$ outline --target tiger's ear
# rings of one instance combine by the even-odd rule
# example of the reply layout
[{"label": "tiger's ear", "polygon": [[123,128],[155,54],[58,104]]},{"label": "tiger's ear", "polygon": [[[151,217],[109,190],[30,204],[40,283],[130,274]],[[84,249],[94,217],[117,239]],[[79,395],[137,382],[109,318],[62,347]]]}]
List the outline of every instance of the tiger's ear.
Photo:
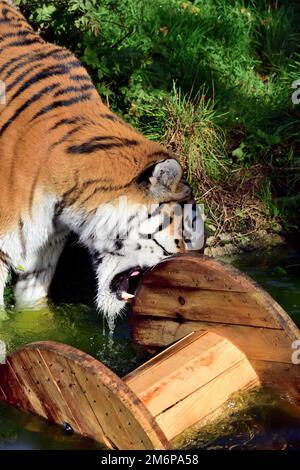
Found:
[{"label": "tiger's ear", "polygon": [[181,167],[177,160],[171,158],[159,163],[158,163],[146,171],[142,176],[141,182],[146,188],[149,193],[149,195],[159,202],[176,201],[181,201],[189,198],[191,193],[190,188],[181,182],[183,172]]}]

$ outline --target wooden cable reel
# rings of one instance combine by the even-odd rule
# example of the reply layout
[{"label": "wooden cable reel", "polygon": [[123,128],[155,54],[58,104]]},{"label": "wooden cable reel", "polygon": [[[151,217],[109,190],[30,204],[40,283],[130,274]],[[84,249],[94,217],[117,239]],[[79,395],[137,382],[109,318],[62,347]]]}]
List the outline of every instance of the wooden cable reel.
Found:
[{"label": "wooden cable reel", "polygon": [[251,389],[261,384],[285,389],[295,400],[299,399],[299,374],[297,366],[291,364],[291,342],[300,338],[299,330],[275,301],[245,276],[229,267],[201,255],[188,254],[174,257],[161,263],[146,273],[139,287],[132,309],[131,319],[132,337],[136,343],[153,348],[169,347],[122,379],[94,358],[72,347],[53,342],[42,342],[30,344],[11,354],[6,363],[0,366],[0,398],[10,404],[59,424],[68,423],[76,432],[104,443],[107,447],[121,449],[168,449],[172,447],[171,441],[188,428],[214,414],[234,392]]}]

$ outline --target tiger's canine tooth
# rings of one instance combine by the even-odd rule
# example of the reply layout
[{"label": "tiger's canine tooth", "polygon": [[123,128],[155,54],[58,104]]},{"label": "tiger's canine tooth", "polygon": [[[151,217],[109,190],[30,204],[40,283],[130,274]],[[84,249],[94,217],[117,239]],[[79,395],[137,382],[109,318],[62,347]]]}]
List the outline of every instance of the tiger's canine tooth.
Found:
[{"label": "tiger's canine tooth", "polygon": [[121,295],[122,299],[126,301],[127,301],[135,297],[135,296],[129,293],[123,291]]}]

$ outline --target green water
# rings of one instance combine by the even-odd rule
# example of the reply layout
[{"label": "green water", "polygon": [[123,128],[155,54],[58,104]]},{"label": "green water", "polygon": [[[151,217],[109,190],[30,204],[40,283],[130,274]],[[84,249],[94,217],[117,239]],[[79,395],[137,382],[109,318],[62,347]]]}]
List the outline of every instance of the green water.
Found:
[{"label": "green water", "polygon": [[[71,267],[65,268],[65,263],[71,260],[66,254],[62,260],[53,287],[53,305],[34,311],[15,311],[13,308],[0,317],[0,338],[6,342],[9,351],[30,342],[38,340],[54,340],[70,344],[81,349],[99,359],[121,376],[134,368],[145,360],[145,353],[131,344],[129,336],[128,318],[124,318],[118,322],[113,340],[109,338],[101,319],[97,314],[90,301],[95,293],[90,271],[85,268],[86,263],[82,263],[81,254],[75,253],[72,257]],[[238,402],[228,404],[232,409],[228,418],[217,426],[206,430],[186,443],[186,447],[209,448],[300,448],[300,422],[299,413],[287,403],[261,393],[249,401],[247,411],[240,411]],[[300,327],[300,252],[292,249],[281,248],[271,252],[244,256],[230,261],[257,281],[282,305]],[[1,404],[0,409],[0,449],[98,449],[98,445],[87,439],[75,435],[70,436],[57,426],[46,423],[39,419]]]}]

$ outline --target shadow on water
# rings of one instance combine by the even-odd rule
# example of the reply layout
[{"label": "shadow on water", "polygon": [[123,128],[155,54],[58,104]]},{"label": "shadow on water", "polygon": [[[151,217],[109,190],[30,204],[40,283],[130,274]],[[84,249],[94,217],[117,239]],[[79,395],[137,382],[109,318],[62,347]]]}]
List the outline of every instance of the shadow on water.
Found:
[{"label": "shadow on water", "polygon": [[[51,304],[38,310],[24,311],[10,310],[0,318],[0,338],[6,342],[9,351],[30,342],[38,340],[53,340],[70,344],[90,354],[103,362],[120,376],[124,375],[146,360],[146,354],[131,343],[127,318],[119,319],[113,340],[109,336],[101,317],[97,312],[93,304],[95,293],[95,281],[87,253],[71,240],[61,259],[51,290]],[[244,398],[236,397],[229,403],[226,416],[216,425],[210,425],[184,443],[186,448],[219,449],[245,449],[258,448],[281,449],[300,448],[300,411],[285,401],[278,399],[263,392],[255,392]],[[300,254],[297,250],[280,248],[269,253],[262,253],[247,255],[229,261],[260,283],[287,311],[300,326]],[[0,404],[0,449],[95,449],[100,447],[87,439],[77,436],[68,436],[57,426],[46,423],[39,419],[10,408],[4,404]],[[246,400],[246,407],[241,405],[241,400]]]}]

